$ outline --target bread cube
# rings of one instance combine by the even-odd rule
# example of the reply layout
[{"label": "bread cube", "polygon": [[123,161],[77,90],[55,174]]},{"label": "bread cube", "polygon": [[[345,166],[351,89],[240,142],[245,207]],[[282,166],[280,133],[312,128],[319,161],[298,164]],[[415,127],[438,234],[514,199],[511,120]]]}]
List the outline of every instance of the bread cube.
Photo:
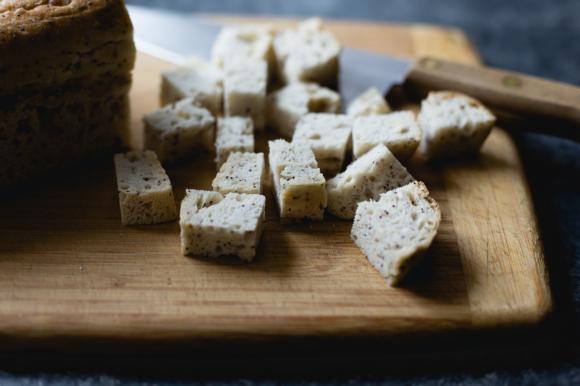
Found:
[{"label": "bread cube", "polygon": [[146,149],[154,150],[162,163],[170,163],[193,154],[195,149],[213,150],[214,144],[215,119],[207,109],[195,105],[191,97],[172,104],[168,105],[144,116],[144,144]]},{"label": "bread cube", "polygon": [[371,87],[350,102],[347,108],[347,114],[353,116],[364,116],[386,114],[390,112],[391,110],[385,99],[379,90],[375,87]]},{"label": "bread cube", "polygon": [[319,221],[323,220],[324,210],[327,205],[327,197],[325,185],[325,180],[319,169],[300,165],[292,164],[285,167],[280,174],[279,181],[279,188],[277,195],[280,211],[280,218],[283,223],[307,220]]},{"label": "bread cube", "polygon": [[153,224],[171,221],[177,219],[177,210],[170,181],[165,171],[159,162],[154,152],[150,151],[131,151],[133,152],[115,154],[114,159],[122,225]]},{"label": "bread cube", "polygon": [[251,60],[245,61],[231,60],[225,62],[224,73],[224,111],[226,116],[244,116],[252,118],[255,130],[263,130],[265,123],[266,96],[267,78],[267,66],[265,61]]},{"label": "bread cube", "polygon": [[263,186],[265,179],[265,162],[263,153],[244,153],[234,152],[229,155],[227,160],[221,167],[212,183],[212,188],[220,193],[225,194],[232,192],[254,194],[262,194]]},{"label": "bread cube", "polygon": [[418,117],[419,122],[423,131],[423,139],[421,143],[420,152],[428,158],[447,158],[463,156],[477,153],[490,132],[495,123],[496,118],[487,108],[478,101],[468,96],[456,92],[442,91],[440,92],[431,92],[421,105],[421,110]]},{"label": "bread cube", "polygon": [[160,101],[162,106],[173,103],[185,98],[192,98],[194,103],[206,108],[214,115],[220,114],[222,110],[222,75],[217,71],[205,63],[197,63],[190,66],[185,66],[161,73],[161,88]]},{"label": "bread cube", "polygon": [[309,147],[294,143],[290,143],[281,139],[268,142],[269,150],[269,163],[270,173],[273,182],[273,186],[278,190],[279,186],[279,177],[284,168],[293,164],[313,168],[317,168],[317,162],[313,152]]},{"label": "bread cube", "polygon": [[226,62],[232,58],[237,58],[244,61],[249,60],[262,60],[266,62],[268,67],[268,74],[271,74],[275,67],[275,58],[272,44],[274,32],[272,28],[268,26],[261,26],[250,25],[246,26],[233,26],[223,27],[214,42],[212,49],[212,61],[215,66],[219,68],[223,68]]},{"label": "bread cube", "polygon": [[339,58],[341,50],[341,46],[337,39],[328,31],[324,28],[320,20],[313,18],[299,24],[297,28],[285,30],[276,36],[273,43],[277,64],[278,74],[282,81],[287,84],[299,82],[314,82],[329,87],[336,87],[338,78]]},{"label": "bread cube", "polygon": [[337,217],[345,219],[353,219],[357,204],[362,201],[371,199],[375,200],[379,198],[380,194],[407,184],[415,180],[405,168],[389,150],[386,146],[380,144],[350,164],[345,171],[327,181],[328,205],[329,212]]},{"label": "bread cube", "polygon": [[388,114],[359,117],[355,119],[353,129],[353,154],[354,158],[358,158],[379,144],[384,144],[402,162],[408,159],[413,155],[417,148],[421,139],[421,130],[413,113],[408,111],[401,111]]},{"label": "bread cube", "polygon": [[311,148],[316,158],[319,167],[324,175],[334,175],[340,171],[342,167],[346,153],[350,146],[353,119],[345,115],[340,115],[324,113],[312,113],[306,115],[301,118],[296,127],[293,137],[293,142],[305,144]]},{"label": "bread cube", "polygon": [[216,163],[218,168],[227,160],[230,153],[235,152],[254,152],[254,146],[253,123],[251,118],[243,117],[219,117],[217,120],[217,127],[215,144],[216,154]]},{"label": "bread cube", "polygon": [[262,233],[265,216],[265,197],[261,195],[230,193],[224,196],[217,192],[194,190],[187,190],[180,207],[181,248],[184,256],[217,257],[225,255],[234,255],[243,260],[249,261],[253,259]]},{"label": "bread cube", "polygon": [[437,232],[441,219],[441,213],[438,203],[430,197],[427,189],[422,182],[414,182],[381,195],[378,201],[362,201],[358,206],[351,231],[351,237],[369,261],[380,273],[390,285],[395,286],[402,280],[412,267],[416,265],[430,246]]},{"label": "bread cube", "polygon": [[287,138],[292,138],[296,125],[300,118],[308,113],[339,113],[341,106],[340,95],[334,91],[320,86],[314,83],[293,83],[282,88],[270,94],[267,99],[267,122],[268,126],[276,130],[281,135]]}]

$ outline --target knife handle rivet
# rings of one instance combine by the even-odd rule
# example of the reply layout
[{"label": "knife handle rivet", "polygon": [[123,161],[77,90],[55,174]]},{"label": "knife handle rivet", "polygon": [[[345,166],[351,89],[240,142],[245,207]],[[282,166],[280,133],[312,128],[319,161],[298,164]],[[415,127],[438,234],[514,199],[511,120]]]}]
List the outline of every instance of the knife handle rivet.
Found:
[{"label": "knife handle rivet", "polygon": [[509,88],[518,88],[522,86],[522,82],[520,78],[516,76],[512,75],[508,75],[504,77],[503,76],[502,83],[503,85]]},{"label": "knife handle rivet", "polygon": [[424,58],[420,63],[422,67],[428,70],[433,70],[439,67],[440,66],[440,62],[432,58]]}]

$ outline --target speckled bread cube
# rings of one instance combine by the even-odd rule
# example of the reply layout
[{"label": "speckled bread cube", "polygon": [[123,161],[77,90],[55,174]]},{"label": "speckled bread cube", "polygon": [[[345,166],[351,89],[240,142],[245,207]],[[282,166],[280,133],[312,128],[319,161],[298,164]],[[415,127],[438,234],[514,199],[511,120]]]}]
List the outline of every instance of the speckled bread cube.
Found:
[{"label": "speckled bread cube", "polygon": [[190,66],[185,66],[161,73],[161,86],[160,101],[162,106],[173,103],[185,98],[191,98],[194,103],[206,108],[214,115],[220,114],[222,110],[222,75],[217,71],[205,63],[197,63]]},{"label": "speckled bread cube", "polygon": [[177,210],[170,181],[165,171],[159,162],[154,152],[150,151],[131,151],[133,152],[115,154],[114,159],[122,225],[152,224],[172,221],[177,218]]},{"label": "speckled bread cube", "polygon": [[267,99],[267,122],[268,126],[276,130],[281,135],[287,138],[292,138],[296,125],[300,118],[308,113],[339,113],[341,106],[340,95],[334,91],[320,86],[314,83],[293,83],[282,88],[270,94]]},{"label": "speckled bread cube", "polygon": [[428,158],[438,158],[455,157],[477,153],[490,132],[496,120],[495,116],[484,106],[478,101],[468,96],[456,92],[442,91],[440,92],[431,92],[421,105],[421,110],[418,117],[419,122],[423,130],[423,139],[421,143],[420,152]]},{"label": "speckled bread cube", "polygon": [[212,188],[220,193],[225,194],[232,192],[254,194],[262,194],[263,186],[265,179],[265,163],[263,153],[241,153],[235,152],[230,154],[228,159],[221,167],[212,183]]},{"label": "speckled bread cube", "polygon": [[155,151],[162,162],[167,163],[192,155],[196,149],[200,148],[209,151],[213,151],[214,143],[215,119],[207,109],[197,106],[191,97],[163,107],[143,117],[144,125],[144,140],[145,148]]},{"label": "speckled bread cube", "polygon": [[364,116],[386,114],[390,112],[391,110],[385,99],[379,90],[375,87],[371,87],[350,102],[347,108],[347,114],[353,116]]},{"label": "speckled bread cube", "polygon": [[339,172],[342,168],[346,153],[350,145],[353,120],[350,116],[324,113],[313,113],[305,115],[301,118],[296,127],[293,137],[293,142],[306,144],[311,148],[316,158],[319,167],[324,175],[334,175]]},{"label": "speckled bread cube", "polygon": [[272,28],[268,26],[243,26],[223,27],[215,41],[212,48],[212,63],[219,68],[223,68],[226,61],[233,57],[242,60],[262,60],[266,62],[268,66],[268,73],[271,74],[275,65],[275,60],[272,42],[274,33]]},{"label": "speckled bread cube", "polygon": [[267,66],[265,61],[253,60],[244,61],[236,60],[231,60],[225,62],[224,71],[224,111],[226,116],[244,116],[251,117],[254,123],[254,129],[259,130],[264,129],[265,121],[267,77]]},{"label": "speckled bread cube", "polygon": [[380,273],[390,285],[397,285],[420,259],[429,248],[437,232],[441,218],[440,208],[436,201],[430,197],[427,189],[422,182],[414,182],[381,195],[379,201],[364,201],[358,205],[351,232],[351,237],[369,261]]},{"label": "speckled bread cube", "polygon": [[230,193],[224,197],[220,193],[196,190],[186,190],[186,195],[181,204],[180,215],[181,241],[181,247],[183,255],[210,257],[217,257],[225,255],[234,255],[243,260],[249,261],[253,259],[262,233],[265,216],[265,197],[261,195]]},{"label": "speckled bread cube", "polygon": [[277,194],[280,211],[280,218],[283,223],[306,220],[323,221],[324,211],[327,205],[327,196],[325,186],[325,180],[319,168],[314,168],[293,164],[285,167],[280,175],[279,189]]},{"label": "speckled bread cube", "polygon": [[269,163],[270,173],[275,189],[279,189],[279,177],[284,168],[292,164],[313,168],[317,168],[317,162],[313,152],[309,147],[294,143],[290,143],[281,139],[268,142],[269,150]]},{"label": "speckled bread cube", "polygon": [[379,144],[384,144],[400,161],[404,161],[408,159],[413,155],[417,148],[421,139],[421,130],[413,113],[408,111],[400,111],[382,115],[359,117],[355,119],[353,129],[353,154],[354,158],[358,158]]},{"label": "speckled bread cube", "polygon": [[344,172],[327,181],[328,205],[329,212],[337,217],[345,219],[353,219],[357,204],[362,201],[371,199],[375,200],[379,198],[380,194],[407,184],[415,180],[385,145],[380,144],[349,165]]},{"label": "speckled bread cube", "polygon": [[333,35],[323,27],[320,19],[313,18],[299,24],[296,29],[288,29],[278,34],[274,40],[274,49],[277,61],[278,75],[286,84],[300,82],[314,82],[331,88],[337,85],[340,51],[341,53],[341,45]]},{"label": "speckled bread cube", "polygon": [[253,122],[251,118],[245,117],[219,117],[217,120],[217,126],[215,146],[216,152],[216,163],[218,168],[227,160],[230,153],[235,152],[253,152],[255,143],[253,131]]}]

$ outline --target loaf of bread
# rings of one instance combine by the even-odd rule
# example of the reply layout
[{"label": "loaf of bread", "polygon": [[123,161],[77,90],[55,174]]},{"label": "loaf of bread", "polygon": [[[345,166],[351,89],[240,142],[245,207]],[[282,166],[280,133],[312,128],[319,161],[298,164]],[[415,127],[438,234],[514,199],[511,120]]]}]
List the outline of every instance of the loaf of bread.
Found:
[{"label": "loaf of bread", "polygon": [[128,94],[135,57],[135,50],[132,38],[132,26],[123,2],[119,0],[73,0],[67,1],[31,0],[0,1],[0,135],[0,186],[13,185],[53,168],[105,153],[109,154],[128,140]]},{"label": "loaf of bread", "polygon": [[369,261],[380,273],[390,285],[397,285],[430,247],[439,227],[441,216],[440,208],[436,201],[430,197],[426,186],[421,182],[414,182],[381,195],[378,201],[366,201],[359,203],[351,232],[351,237]]},{"label": "loaf of bread", "polygon": [[414,179],[406,169],[389,150],[386,146],[380,144],[350,164],[345,171],[327,181],[328,205],[328,211],[339,218],[352,219],[355,213],[357,204],[362,201],[372,199],[376,200],[383,193],[414,181]]},{"label": "loaf of bread", "polygon": [[371,87],[350,102],[347,108],[347,114],[353,116],[360,116],[377,115],[389,113],[391,110],[385,99],[378,89],[374,87]]},{"label": "loaf of bread", "polygon": [[218,168],[227,160],[229,155],[233,152],[253,152],[255,144],[254,136],[253,123],[252,119],[247,117],[217,117],[217,123],[215,144],[216,158],[216,164]]},{"label": "loaf of bread", "polygon": [[265,216],[265,205],[266,201],[264,195],[230,193],[224,196],[217,192],[194,190],[186,190],[186,195],[181,204],[180,214],[181,246],[183,255],[210,257],[217,257],[225,255],[234,255],[248,261],[253,260],[262,233]]},{"label": "loaf of bread", "polygon": [[116,154],[114,157],[122,225],[152,224],[172,221],[177,218],[177,210],[170,180],[158,160],[154,152],[150,151],[132,151],[132,152]]},{"label": "loaf of bread", "polygon": [[452,158],[477,153],[490,132],[496,120],[495,116],[484,106],[478,101],[466,95],[449,91],[442,91],[438,92],[431,92],[426,99],[422,101],[421,108],[418,119],[423,131],[423,138],[421,142],[420,151],[425,157],[433,159],[438,158]]},{"label": "loaf of bread", "polygon": [[225,194],[233,192],[237,193],[262,194],[263,186],[265,179],[265,162],[263,153],[246,153],[234,152],[229,155],[227,160],[221,167],[212,183],[212,188],[220,193]]}]

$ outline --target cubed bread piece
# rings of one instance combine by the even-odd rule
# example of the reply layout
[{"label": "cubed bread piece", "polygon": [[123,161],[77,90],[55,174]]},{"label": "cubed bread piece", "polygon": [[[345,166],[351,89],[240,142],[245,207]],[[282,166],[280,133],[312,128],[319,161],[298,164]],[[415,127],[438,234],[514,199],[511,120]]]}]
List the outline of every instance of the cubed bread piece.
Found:
[{"label": "cubed bread piece", "polygon": [[281,139],[268,142],[269,150],[269,154],[268,154],[270,173],[273,182],[273,186],[278,189],[280,175],[284,168],[290,165],[298,165],[313,168],[317,168],[317,162],[313,152],[309,147],[294,143],[290,143]]},{"label": "cubed bread piece", "polygon": [[402,162],[408,159],[413,155],[417,148],[421,139],[421,130],[413,113],[409,111],[401,111],[383,115],[379,115],[359,117],[355,119],[353,129],[353,154],[354,158],[358,158],[379,144],[384,144]]},{"label": "cubed bread piece", "polygon": [[380,273],[390,285],[397,285],[428,249],[437,233],[441,218],[441,213],[438,203],[430,197],[427,189],[422,182],[414,182],[381,195],[379,201],[366,201],[359,203],[354,220],[351,232],[351,237],[369,261]]},{"label": "cubed bread piece", "polygon": [[477,153],[489,134],[491,129],[495,123],[495,116],[484,106],[478,101],[468,96],[456,92],[442,91],[440,92],[431,92],[421,105],[421,110],[418,117],[419,123],[423,131],[423,140],[421,141],[420,152],[428,158],[440,158],[455,157]]},{"label": "cubed bread piece", "polygon": [[114,159],[122,225],[153,224],[171,221],[177,219],[177,209],[170,181],[165,171],[159,162],[154,152],[146,150],[142,152],[137,151],[115,154]]},{"label": "cubed bread piece", "polygon": [[191,98],[194,103],[206,108],[214,115],[220,114],[222,110],[222,74],[205,63],[196,63],[189,66],[180,67],[167,71],[161,73],[161,88],[160,101],[162,106],[173,103],[185,98]]},{"label": "cubed bread piece", "polygon": [[415,180],[385,145],[380,144],[349,165],[344,172],[327,181],[328,203],[328,209],[331,214],[344,219],[353,219],[357,203],[371,199],[375,200],[379,198],[380,194],[407,184]]},{"label": "cubed bread piece", "polygon": [[299,24],[297,28],[285,30],[277,35],[274,40],[274,49],[276,57],[278,73],[281,80],[287,84],[299,82],[313,82],[333,88],[337,85],[339,62],[341,46],[337,39],[323,27],[320,19],[310,19]]},{"label": "cubed bread piece", "polygon": [[224,111],[226,116],[246,116],[252,118],[255,130],[263,130],[265,123],[266,98],[267,76],[267,66],[265,61],[259,60],[249,60],[245,61],[235,60],[229,60],[225,62],[224,73]]},{"label": "cubed bread piece", "polygon": [[275,67],[275,58],[272,44],[274,32],[272,28],[268,26],[233,26],[223,27],[214,42],[212,49],[212,63],[219,68],[223,68],[226,61],[232,58],[237,58],[244,61],[249,60],[262,60],[266,62],[268,67],[268,73],[271,74]]},{"label": "cubed bread piece", "polygon": [[280,210],[280,218],[283,223],[307,220],[319,221],[323,220],[324,210],[327,205],[327,196],[325,186],[325,180],[319,169],[292,164],[285,167],[280,175],[279,191],[276,191]]},{"label": "cubed bread piece", "polygon": [[247,117],[217,117],[217,125],[215,146],[216,152],[216,162],[218,169],[227,160],[230,153],[235,152],[253,152],[255,143],[254,139],[252,119]]},{"label": "cubed bread piece", "polygon": [[262,194],[263,186],[265,179],[265,162],[263,153],[246,153],[232,152],[229,156],[227,160],[221,167],[212,183],[212,188],[220,193],[225,194],[232,192],[241,193]]},{"label": "cubed bread piece", "polygon": [[214,144],[215,119],[208,110],[195,104],[192,98],[186,98],[175,103],[167,105],[143,117],[144,125],[144,134],[145,148],[155,151],[162,162],[169,163],[192,155],[196,149],[201,148],[212,152]]},{"label": "cubed bread piece", "polygon": [[310,113],[301,118],[296,127],[293,137],[293,143],[304,143],[311,148],[316,158],[319,167],[324,175],[334,175],[341,170],[346,153],[349,148],[351,141],[351,135],[353,120],[350,116],[324,113]]},{"label": "cubed bread piece", "polygon": [[210,257],[218,257],[224,255],[234,255],[244,260],[251,261],[254,257],[262,233],[265,216],[265,197],[261,195],[230,193],[224,197],[220,193],[196,190],[186,190],[186,195],[181,204],[180,215],[181,241],[181,247],[183,255]]},{"label": "cubed bread piece", "polygon": [[347,114],[353,116],[362,116],[386,114],[390,112],[391,110],[385,99],[379,90],[375,87],[371,87],[350,102],[347,108]]},{"label": "cubed bread piece", "polygon": [[268,126],[276,130],[279,134],[288,138],[292,138],[296,125],[300,118],[308,113],[339,113],[341,106],[340,95],[334,91],[320,86],[314,83],[293,83],[282,88],[270,94],[267,99],[267,122]]}]

